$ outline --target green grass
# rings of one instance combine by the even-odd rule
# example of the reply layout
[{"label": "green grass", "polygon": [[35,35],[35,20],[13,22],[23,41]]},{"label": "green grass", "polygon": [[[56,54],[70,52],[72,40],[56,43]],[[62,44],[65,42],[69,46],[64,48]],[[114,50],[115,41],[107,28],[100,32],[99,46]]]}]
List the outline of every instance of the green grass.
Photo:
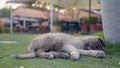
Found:
[{"label": "green grass", "polygon": [[[81,56],[79,60],[77,61],[73,61],[69,59],[64,60],[62,59],[45,59],[41,58],[25,59],[16,59],[11,57],[12,54],[23,53],[27,52],[26,51],[26,49],[32,39],[32,38],[36,36],[35,34],[0,34],[0,41],[17,41],[17,43],[15,44],[6,44],[0,43],[0,56],[2,56],[3,58],[0,57],[0,68],[20,68],[20,66],[24,66],[26,68],[120,68],[120,44],[115,44],[117,45],[110,44],[106,42],[106,46],[105,50],[106,54],[107,54],[105,59],[101,59],[90,57],[85,56]],[[103,37],[104,37],[102,33],[103,32],[98,32],[91,35],[97,35]]]}]

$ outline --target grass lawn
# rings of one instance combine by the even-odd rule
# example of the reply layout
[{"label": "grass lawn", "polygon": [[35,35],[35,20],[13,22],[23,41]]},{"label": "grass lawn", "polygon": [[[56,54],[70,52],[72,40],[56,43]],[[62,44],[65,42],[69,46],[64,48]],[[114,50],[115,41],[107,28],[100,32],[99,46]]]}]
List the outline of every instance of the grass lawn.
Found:
[{"label": "grass lawn", "polygon": [[[45,59],[41,58],[25,59],[16,59],[11,57],[12,54],[23,53],[27,52],[26,51],[26,49],[30,42],[32,38],[36,36],[35,34],[0,34],[0,41],[14,41],[18,42],[14,44],[12,43],[10,44],[0,43],[0,68],[20,68],[20,66],[24,66],[26,68],[120,68],[120,44],[115,44],[117,45],[110,44],[106,42],[107,45],[106,46],[105,50],[106,54],[107,54],[105,59],[101,59],[90,57],[85,56],[81,56],[79,60],[77,61],[73,61],[69,59],[65,60],[61,59]],[[91,35],[98,35],[102,37],[103,37],[102,31]]]}]

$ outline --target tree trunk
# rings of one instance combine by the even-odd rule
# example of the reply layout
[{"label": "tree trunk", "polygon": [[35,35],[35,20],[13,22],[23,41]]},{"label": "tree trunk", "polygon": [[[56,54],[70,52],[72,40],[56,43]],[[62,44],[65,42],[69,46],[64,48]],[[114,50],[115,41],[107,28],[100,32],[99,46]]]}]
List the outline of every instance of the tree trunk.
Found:
[{"label": "tree trunk", "polygon": [[120,3],[120,0],[100,0],[101,2],[102,15],[103,23],[103,29],[104,35],[106,40],[113,43],[120,43],[120,5],[119,7]]}]

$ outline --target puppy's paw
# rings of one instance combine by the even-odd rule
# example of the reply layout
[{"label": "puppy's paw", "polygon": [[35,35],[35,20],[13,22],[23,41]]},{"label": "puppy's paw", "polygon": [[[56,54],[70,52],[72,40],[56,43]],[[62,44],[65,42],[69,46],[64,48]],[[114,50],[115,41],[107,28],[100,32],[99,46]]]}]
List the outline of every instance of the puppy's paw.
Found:
[{"label": "puppy's paw", "polygon": [[71,59],[74,60],[78,60],[79,58],[79,53],[74,51],[72,52],[71,53]]},{"label": "puppy's paw", "polygon": [[62,53],[61,56],[61,58],[67,59],[71,57],[70,56],[68,53]]},{"label": "puppy's paw", "polygon": [[54,57],[54,55],[52,54],[48,54],[47,58],[49,59],[53,59]]},{"label": "puppy's paw", "polygon": [[98,51],[95,56],[95,57],[100,58],[104,58],[105,56],[105,52],[103,51]]}]

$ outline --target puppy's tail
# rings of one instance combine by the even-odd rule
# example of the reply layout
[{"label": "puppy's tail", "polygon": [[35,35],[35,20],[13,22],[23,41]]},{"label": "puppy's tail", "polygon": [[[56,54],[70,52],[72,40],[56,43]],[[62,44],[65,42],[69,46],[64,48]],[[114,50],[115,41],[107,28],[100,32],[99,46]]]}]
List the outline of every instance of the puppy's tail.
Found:
[{"label": "puppy's tail", "polygon": [[15,54],[11,56],[18,59],[24,59],[31,58],[35,58],[36,56],[34,52],[30,53],[24,54]]}]

